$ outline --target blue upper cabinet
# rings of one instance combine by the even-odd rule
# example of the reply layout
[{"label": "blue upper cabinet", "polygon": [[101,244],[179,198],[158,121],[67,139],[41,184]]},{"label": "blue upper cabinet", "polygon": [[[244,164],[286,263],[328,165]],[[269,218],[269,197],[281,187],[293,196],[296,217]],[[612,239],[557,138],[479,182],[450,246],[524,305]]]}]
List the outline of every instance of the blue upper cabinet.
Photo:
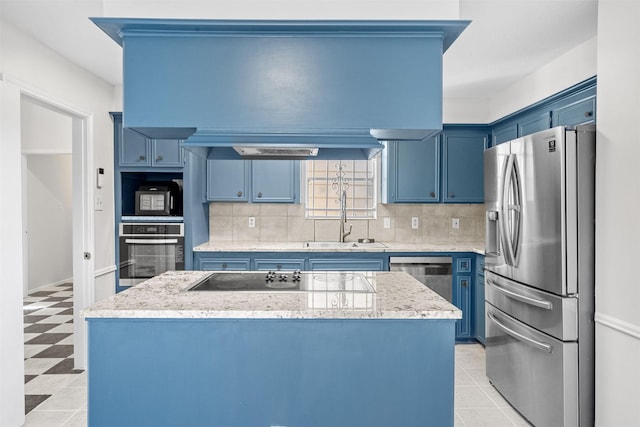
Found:
[{"label": "blue upper cabinet", "polygon": [[509,123],[499,125],[494,127],[492,131],[492,137],[493,139],[492,146],[494,146],[511,140],[517,138],[518,134],[518,128],[516,123],[509,122]]},{"label": "blue upper cabinet", "polygon": [[594,94],[584,99],[580,99],[558,108],[554,111],[554,125],[572,126],[582,124],[595,123],[596,117],[596,99]]},{"label": "blue upper cabinet", "polygon": [[119,140],[120,147],[119,148],[120,155],[119,162],[120,166],[135,166],[144,167],[150,165],[149,139],[144,135],[129,129],[123,129],[121,138]]},{"label": "blue upper cabinet", "polygon": [[298,189],[300,184],[299,175],[299,161],[289,160],[253,160],[251,164],[252,178],[251,201],[257,203],[296,203],[297,199]]},{"label": "blue upper cabinet", "polygon": [[384,180],[383,191],[383,203],[423,203],[440,201],[440,146],[439,135],[422,141],[395,141],[387,143],[387,147],[383,153],[383,175],[381,179]]},{"label": "blue upper cabinet", "polygon": [[151,142],[151,158],[152,166],[169,167],[180,167],[184,166],[183,151],[180,146],[181,140],[175,139],[153,139]]},{"label": "blue upper cabinet", "polygon": [[442,136],[443,160],[443,201],[449,203],[484,203],[483,184],[483,153],[488,141],[488,128],[477,129],[448,129],[446,126]]},{"label": "blue upper cabinet", "polygon": [[212,201],[229,201],[244,202],[248,201],[250,173],[250,161],[234,160],[208,159],[207,162],[207,200]]},{"label": "blue upper cabinet", "polygon": [[[123,47],[123,60],[125,127],[136,129],[152,138],[186,138],[196,131],[211,134],[282,135],[284,145],[288,134],[292,143],[302,135],[352,135],[354,143],[362,134],[381,140],[423,139],[442,130],[442,55],[467,26],[470,21],[266,21],[92,18],[93,22]],[[348,148],[351,141],[341,138],[341,148]]]},{"label": "blue upper cabinet", "polygon": [[542,111],[535,111],[520,118],[517,123],[518,133],[518,137],[531,134],[540,131],[551,128],[551,112],[547,110]]},{"label": "blue upper cabinet", "polygon": [[300,170],[299,161],[289,160],[239,160],[213,159],[209,158],[207,162],[207,201],[214,201],[250,202],[259,203],[298,203],[300,181]]}]

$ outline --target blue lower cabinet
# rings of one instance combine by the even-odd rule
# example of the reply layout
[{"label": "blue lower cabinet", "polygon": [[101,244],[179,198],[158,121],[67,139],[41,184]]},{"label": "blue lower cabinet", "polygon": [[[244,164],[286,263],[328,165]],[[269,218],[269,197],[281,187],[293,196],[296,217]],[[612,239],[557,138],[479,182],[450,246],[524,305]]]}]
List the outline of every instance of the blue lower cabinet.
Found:
[{"label": "blue lower cabinet", "polygon": [[250,258],[239,259],[211,258],[200,258],[196,264],[198,270],[232,271],[245,271],[250,270]]},{"label": "blue lower cabinet", "polygon": [[473,331],[474,338],[483,344],[485,344],[485,289],[484,264],[484,255],[476,255],[476,271],[473,292]]},{"label": "blue lower cabinet", "polygon": [[471,291],[472,287],[471,283],[472,277],[464,275],[466,276],[456,276],[454,295],[454,303],[462,312],[462,319],[457,320],[456,325],[456,340],[466,340],[472,338],[472,326],[471,322],[472,318]]},{"label": "blue lower cabinet", "polygon": [[254,258],[254,270],[282,271],[280,270],[286,271],[305,270],[305,259],[274,259]]},{"label": "blue lower cabinet", "polygon": [[383,260],[344,259],[309,259],[309,269],[312,270],[341,271],[383,271],[384,265]]},{"label": "blue lower cabinet", "polygon": [[88,362],[92,369],[88,381],[88,424],[93,427],[136,426],[329,426],[333,427],[450,426],[454,425],[454,320],[448,319],[88,319]]}]

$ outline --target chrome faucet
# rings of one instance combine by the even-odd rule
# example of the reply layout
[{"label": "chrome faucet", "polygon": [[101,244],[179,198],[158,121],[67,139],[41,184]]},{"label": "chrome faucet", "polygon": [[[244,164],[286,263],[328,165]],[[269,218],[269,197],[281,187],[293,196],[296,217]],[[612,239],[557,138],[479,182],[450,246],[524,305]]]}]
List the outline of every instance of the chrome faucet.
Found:
[{"label": "chrome faucet", "polygon": [[350,225],[349,231],[345,233],[344,229],[344,225],[347,221],[346,205],[346,201],[347,197],[346,190],[343,190],[340,199],[340,228],[339,233],[340,235],[339,242],[344,242],[346,237],[351,234],[352,230],[352,225]]}]

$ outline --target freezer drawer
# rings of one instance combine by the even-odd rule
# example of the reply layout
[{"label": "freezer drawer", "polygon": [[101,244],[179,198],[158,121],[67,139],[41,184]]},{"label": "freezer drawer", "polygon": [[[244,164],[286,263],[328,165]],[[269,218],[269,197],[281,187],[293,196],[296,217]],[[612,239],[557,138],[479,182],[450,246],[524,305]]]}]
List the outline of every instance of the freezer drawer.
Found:
[{"label": "freezer drawer", "polygon": [[486,302],[486,367],[487,377],[500,393],[525,417],[536,426],[578,426],[578,344],[574,342],[565,343],[540,332],[503,313]]},{"label": "freezer drawer", "polygon": [[563,297],[520,284],[486,270],[485,279],[485,300],[504,312],[543,332],[563,341],[576,341],[578,337],[578,297]]}]

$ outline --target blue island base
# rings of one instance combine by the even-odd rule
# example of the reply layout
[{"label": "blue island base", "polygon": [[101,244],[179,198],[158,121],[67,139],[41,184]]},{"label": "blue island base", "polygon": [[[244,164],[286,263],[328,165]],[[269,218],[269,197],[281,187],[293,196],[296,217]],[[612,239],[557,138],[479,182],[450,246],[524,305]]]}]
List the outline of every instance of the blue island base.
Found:
[{"label": "blue island base", "polygon": [[88,426],[145,426],[314,427],[387,427],[452,426],[454,415],[454,349],[455,319],[393,320],[381,319],[111,319],[89,318]]}]

